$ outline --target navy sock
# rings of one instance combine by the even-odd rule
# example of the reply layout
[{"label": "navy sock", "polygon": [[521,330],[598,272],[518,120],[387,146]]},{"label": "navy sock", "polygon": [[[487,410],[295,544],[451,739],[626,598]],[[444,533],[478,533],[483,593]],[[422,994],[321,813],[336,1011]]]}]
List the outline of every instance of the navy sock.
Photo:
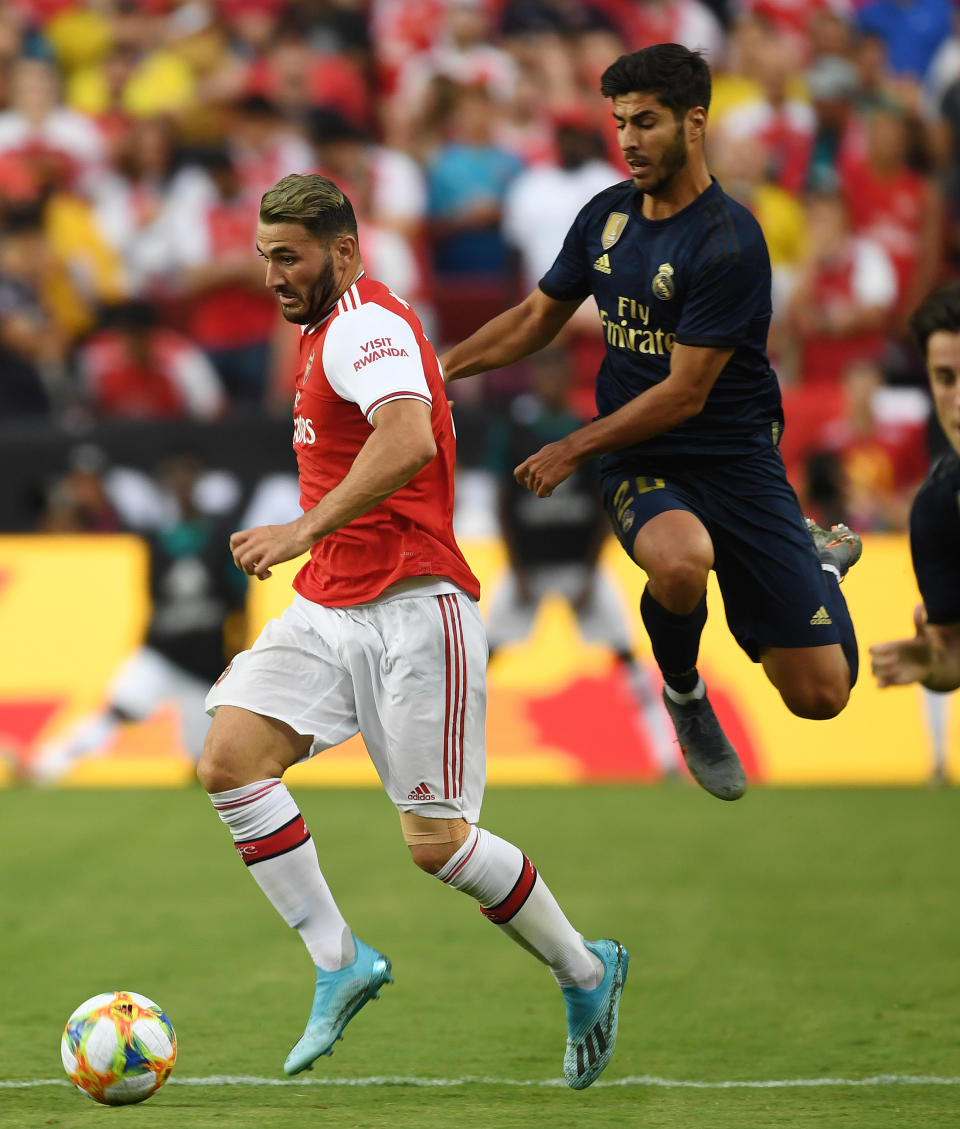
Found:
[{"label": "navy sock", "polygon": [[840,589],[840,581],[831,569],[823,569],[827,598],[825,605],[834,623],[840,631],[840,643],[850,671],[850,688],[852,689],[857,681],[859,666],[858,646],[853,625],[845,599]]},{"label": "navy sock", "polygon": [[701,636],[707,617],[706,593],[688,615],[678,615],[665,608],[651,595],[647,586],[643,592],[640,603],[641,616],[651,642],[653,653],[666,683],[678,693],[689,693],[698,685],[699,677],[696,666]]}]

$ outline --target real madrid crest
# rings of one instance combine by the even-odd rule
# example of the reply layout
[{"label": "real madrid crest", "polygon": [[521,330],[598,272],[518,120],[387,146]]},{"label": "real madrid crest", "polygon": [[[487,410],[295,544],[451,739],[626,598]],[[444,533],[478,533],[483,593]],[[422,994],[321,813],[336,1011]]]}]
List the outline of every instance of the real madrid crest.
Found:
[{"label": "real madrid crest", "polygon": [[601,237],[601,243],[604,250],[609,250],[619,239],[624,229],[628,219],[627,213],[611,212],[607,218]]},{"label": "real madrid crest", "polygon": [[675,295],[674,269],[670,263],[664,263],[659,266],[657,272],[652,281],[652,291],[658,299],[666,301],[671,299]]},{"label": "real madrid crest", "polygon": [[314,361],[315,349],[310,352],[304,371],[303,379],[302,383],[305,384],[309,377]]}]

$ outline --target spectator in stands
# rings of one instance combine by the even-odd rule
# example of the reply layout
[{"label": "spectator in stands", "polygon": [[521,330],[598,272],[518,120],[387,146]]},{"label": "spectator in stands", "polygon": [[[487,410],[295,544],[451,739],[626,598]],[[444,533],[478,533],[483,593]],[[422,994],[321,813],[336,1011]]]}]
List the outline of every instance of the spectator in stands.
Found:
[{"label": "spectator in stands", "polygon": [[886,328],[897,298],[896,275],[891,258],[879,243],[853,234],[845,201],[841,193],[823,191],[810,194],[807,200],[809,240],[808,258],[800,272],[788,309],[791,332],[796,336],[799,348],[798,380],[804,385],[828,395],[839,391],[843,374],[854,359],[879,359],[884,349]]},{"label": "spectator in stands", "polygon": [[167,114],[132,120],[113,144],[109,169],[96,182],[91,193],[99,228],[123,262],[128,291],[134,294],[160,294],[174,266],[168,215],[178,207],[177,196],[184,187],[184,178],[176,176],[179,139],[175,120]]},{"label": "spectator in stands", "polygon": [[953,28],[953,6],[949,0],[867,0],[865,4],[859,5],[855,15],[856,24],[860,29],[880,35],[887,44],[891,69],[898,75],[908,75],[920,81],[924,78],[938,49],[950,36]]},{"label": "spectator in stands", "polygon": [[132,0],[118,0],[110,9],[110,45],[106,54],[96,62],[76,69],[70,76],[67,86],[67,101],[70,106],[96,119],[103,119],[108,127],[113,118],[152,116],[161,113],[181,114],[195,103],[195,77],[189,63],[169,48],[165,40],[162,12],[155,7]]},{"label": "spectator in stands", "polygon": [[313,146],[312,170],[328,176],[345,189],[353,200],[352,186],[367,185],[368,218],[381,227],[395,231],[417,247],[423,235],[427,204],[425,176],[417,162],[405,152],[376,142],[367,131],[333,109],[322,107],[313,111],[308,118],[308,134]]},{"label": "spectator in stands", "polygon": [[16,153],[26,155],[49,155],[65,162],[70,177],[81,177],[98,168],[105,159],[105,148],[102,136],[90,116],[62,104],[60,77],[51,63],[37,58],[22,58],[12,64],[9,81],[9,100],[6,108],[0,111],[0,153]]},{"label": "spectator in stands", "polygon": [[277,30],[266,52],[251,62],[246,81],[246,92],[264,96],[277,106],[290,124],[302,125],[306,122],[309,111],[319,106],[330,106],[358,124],[367,124],[370,111],[370,95],[360,68],[349,58],[332,53],[318,51],[310,45],[304,20],[291,16]]},{"label": "spectator in stands", "polygon": [[431,80],[439,74],[462,85],[483,87],[498,103],[507,104],[513,96],[517,74],[517,65],[510,53],[491,42],[491,20],[489,10],[477,0],[449,0],[435,43],[429,47],[413,54],[399,66],[395,96],[405,113],[419,116]]},{"label": "spectator in stands", "polygon": [[301,134],[290,127],[275,105],[262,94],[248,94],[241,97],[228,107],[225,132],[232,161],[245,191],[258,198],[270,187],[288,173],[308,173],[314,168],[314,155],[308,142]]},{"label": "spectator in stands", "polygon": [[88,404],[97,416],[159,420],[188,418],[213,419],[222,414],[227,405],[226,397],[215,369],[202,350],[180,334],[158,325],[155,305],[141,300],[131,300],[103,311],[100,329],[80,348],[77,359],[81,385]]},{"label": "spectator in stands", "polygon": [[[817,119],[809,100],[796,81],[798,66],[797,48],[787,39],[779,40],[771,36],[756,66],[759,96],[742,100],[715,121],[714,129],[719,127],[725,137],[735,141],[746,140],[755,141],[767,155],[765,178],[790,193],[801,194],[805,189]],[[714,144],[713,151],[721,153],[722,146]]]},{"label": "spectator in stands", "polygon": [[[517,293],[526,294],[536,286],[558,255],[564,239],[580,208],[602,189],[623,180],[622,170],[606,162],[606,145],[585,110],[577,106],[569,106],[553,114],[557,160],[524,169],[510,185],[504,203],[502,230],[517,263]],[[595,303],[591,297],[566,325],[564,338],[572,354],[575,376],[570,395],[574,410],[587,420],[595,414],[594,389],[596,371],[605,349]]]},{"label": "spectator in stands", "polygon": [[804,182],[804,188],[831,189],[839,185],[845,166],[865,145],[863,124],[856,109],[856,98],[859,88],[858,74],[852,63],[844,57],[825,55],[819,57],[805,75],[815,115],[815,124],[809,161]]},{"label": "spectator in stands", "polygon": [[833,454],[844,477],[846,512],[850,521],[867,531],[906,530],[912,499],[930,467],[926,438],[930,399],[920,389],[888,387],[882,368],[873,360],[854,360],[842,376],[843,401],[840,413],[824,421],[817,445],[817,449]]},{"label": "spectator in stands", "polygon": [[848,163],[842,172],[842,183],[854,231],[877,242],[885,248],[896,269],[898,286],[896,333],[905,331],[907,316],[933,288],[939,279],[943,258],[943,204],[941,192],[934,178],[911,168],[908,162],[909,132],[907,119],[898,106],[889,105],[871,112],[867,124],[866,149],[861,158]]},{"label": "spectator in stands", "polygon": [[507,246],[500,233],[503,202],[510,183],[522,168],[520,161],[511,153],[497,146],[493,140],[499,110],[484,87],[461,87],[456,90],[454,105],[449,117],[447,138],[427,167],[428,203],[434,268],[438,275],[469,275],[498,276],[504,272],[507,262]]},{"label": "spectator in stands", "polygon": [[256,224],[260,198],[245,191],[226,146],[209,147],[194,153],[193,158],[205,174],[202,189],[182,201],[170,219],[175,262],[181,273],[190,336],[210,357],[233,404],[257,405],[262,402],[267,384],[271,338],[277,317],[274,298],[264,285],[263,267],[250,245],[250,231]]}]

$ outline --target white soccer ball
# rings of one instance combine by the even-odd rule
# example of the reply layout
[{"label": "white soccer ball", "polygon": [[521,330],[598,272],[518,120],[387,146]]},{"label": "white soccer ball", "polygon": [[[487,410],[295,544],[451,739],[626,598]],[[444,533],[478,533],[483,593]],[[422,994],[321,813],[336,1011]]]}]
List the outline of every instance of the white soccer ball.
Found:
[{"label": "white soccer ball", "polygon": [[133,992],[115,991],[97,995],[81,1004],[68,1018],[61,1041],[61,1059],[70,1080],[91,1099],[106,1105],[122,1105],[143,1101],[163,1085],[173,1070],[177,1053],[176,1035],[169,1019],[158,1005],[147,997]]}]

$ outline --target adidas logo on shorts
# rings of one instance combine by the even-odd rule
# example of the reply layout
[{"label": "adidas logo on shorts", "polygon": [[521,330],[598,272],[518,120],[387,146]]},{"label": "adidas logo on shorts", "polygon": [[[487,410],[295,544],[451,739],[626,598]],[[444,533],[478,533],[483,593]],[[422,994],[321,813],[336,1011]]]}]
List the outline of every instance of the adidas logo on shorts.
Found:
[{"label": "adidas logo on shorts", "polygon": [[432,801],[437,799],[436,795],[432,793],[424,782],[420,782],[408,795],[407,799],[413,801]]},{"label": "adidas logo on shorts", "polygon": [[810,625],[828,625],[832,624],[832,619],[822,604],[819,608],[810,619]]}]

